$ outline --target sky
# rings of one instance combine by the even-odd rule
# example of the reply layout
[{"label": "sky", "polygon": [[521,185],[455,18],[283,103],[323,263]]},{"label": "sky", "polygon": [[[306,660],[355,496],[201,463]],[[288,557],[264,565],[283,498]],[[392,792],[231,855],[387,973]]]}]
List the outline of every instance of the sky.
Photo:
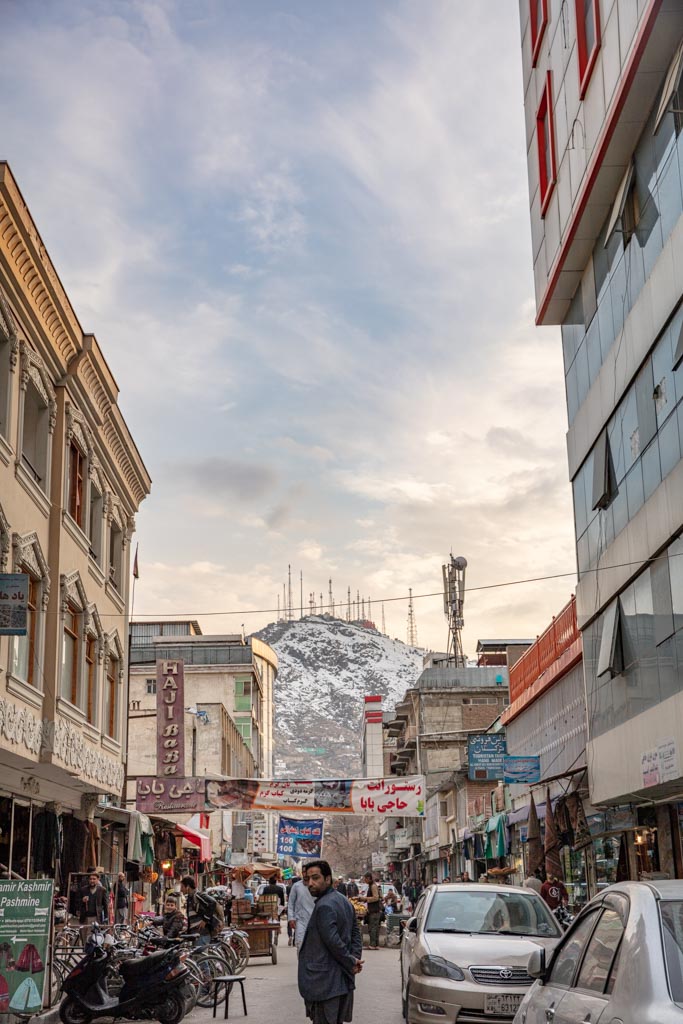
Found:
[{"label": "sky", "polygon": [[[291,563],[297,604],[302,570],[305,596],[333,589],[336,602],[351,588],[370,598],[378,626],[384,598],[387,633],[406,639],[408,587],[417,595],[440,592],[442,564],[451,552],[468,560],[464,647],[471,656],[479,637],[535,637],[572,595],[575,560],[565,441],[566,414],[559,330],[535,328],[518,9],[512,0],[473,4],[450,0],[2,0],[3,52],[0,68],[0,158],[8,160],[84,330],[95,333],[120,387],[120,405],[154,483],[137,517],[140,574],[135,593],[135,615],[198,617],[205,632],[250,632],[270,622]],[[415,599],[418,642],[442,650],[448,633],[439,596]],[[482,590],[494,584],[565,573],[559,580]]]}]

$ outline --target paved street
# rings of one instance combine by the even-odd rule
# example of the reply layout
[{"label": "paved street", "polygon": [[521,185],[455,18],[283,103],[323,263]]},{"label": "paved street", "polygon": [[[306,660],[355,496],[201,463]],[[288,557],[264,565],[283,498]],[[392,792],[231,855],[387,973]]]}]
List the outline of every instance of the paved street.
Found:
[{"label": "paved street", "polygon": [[[303,1004],[298,992],[296,977],[296,953],[294,948],[280,945],[278,949],[279,963],[274,967],[267,958],[253,960],[245,972],[249,1024],[305,1024]],[[353,1021],[359,1024],[401,1024],[400,973],[397,949],[370,951],[364,951],[365,967],[357,986]],[[231,997],[230,1020],[239,1021],[244,1019],[238,987]],[[212,1010],[198,1008],[186,1019],[192,1024],[208,1024],[212,1015]],[[222,1021],[223,1006],[217,1011]]]}]

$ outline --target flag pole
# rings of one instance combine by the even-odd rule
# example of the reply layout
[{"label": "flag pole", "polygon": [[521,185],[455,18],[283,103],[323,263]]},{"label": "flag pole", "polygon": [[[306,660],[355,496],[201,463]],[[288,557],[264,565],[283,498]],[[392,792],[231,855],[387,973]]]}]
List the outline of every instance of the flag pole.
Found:
[{"label": "flag pole", "polygon": [[130,723],[130,682],[131,660],[132,628],[134,612],[135,590],[135,584],[139,577],[138,554],[139,545],[137,542],[132,573],[131,601],[130,614],[128,624],[127,667],[126,717],[125,769],[124,774],[123,801],[125,807],[128,802],[128,795],[127,784],[130,778],[129,771],[130,754],[129,749]]}]

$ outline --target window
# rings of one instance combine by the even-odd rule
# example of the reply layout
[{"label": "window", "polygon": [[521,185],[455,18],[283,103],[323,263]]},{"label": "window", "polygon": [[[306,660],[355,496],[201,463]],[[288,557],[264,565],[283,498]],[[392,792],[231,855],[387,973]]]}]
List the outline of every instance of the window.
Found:
[{"label": "window", "polygon": [[156,678],[146,680],[146,692],[148,695],[152,695],[156,694],[157,690]]},{"label": "window", "polygon": [[100,491],[91,483],[90,489],[89,512],[89,530],[88,534],[90,542],[90,555],[99,565],[101,562],[102,552],[102,534],[103,500]]},{"label": "window", "polygon": [[63,631],[62,670],[61,687],[62,697],[75,706],[79,704],[79,694],[78,690],[79,676],[80,637],[79,630],[79,611],[69,604],[65,614]]},{"label": "window", "polygon": [[586,951],[576,983],[576,987],[603,994],[609,977],[612,964],[624,933],[624,926],[618,913],[611,909],[606,909],[592,935]]},{"label": "window", "polygon": [[2,315],[2,308],[0,305],[0,435],[9,440],[10,391],[12,344],[5,332],[4,319]]},{"label": "window", "polygon": [[48,449],[49,429],[49,410],[48,405],[38,391],[32,380],[28,380],[24,397],[22,440],[22,462],[36,482],[45,491],[47,482]]},{"label": "window", "polygon": [[683,361],[683,321],[682,323],[677,338],[672,370],[677,371]]},{"label": "window", "polygon": [[556,165],[554,131],[552,108],[552,73],[548,70],[546,78],[546,85],[536,117],[539,169],[541,216],[545,215],[556,179]]},{"label": "window", "polygon": [[604,248],[608,248],[615,232],[620,230],[623,238],[624,248],[628,244],[637,226],[638,219],[637,214],[637,191],[635,187],[635,163],[631,161],[621,182],[617,192],[608,223],[605,237]]},{"label": "window", "polygon": [[620,598],[615,598],[607,608],[603,616],[602,629],[597,670],[597,678],[608,674],[611,678],[622,673],[624,662],[621,623],[621,605]]},{"label": "window", "polygon": [[556,953],[553,959],[549,981],[550,985],[569,986],[572,982],[576,968],[594,925],[599,911],[595,910],[579,920],[577,924],[568,935],[566,940]]},{"label": "window", "polygon": [[96,725],[96,638],[88,636],[85,649],[85,679],[84,710],[86,714],[87,720],[92,725]]},{"label": "window", "polygon": [[107,656],[104,702],[104,715],[103,730],[106,736],[116,739],[117,734],[117,692],[118,660],[111,656]]},{"label": "window", "polygon": [[86,460],[76,442],[70,441],[69,450],[68,512],[79,527],[84,528],[84,472]]},{"label": "window", "polygon": [[672,60],[666,77],[654,126],[653,134],[657,133],[666,112],[673,99],[674,114],[676,126],[676,133],[679,134],[682,126],[681,117],[681,101],[680,90],[683,67],[683,41],[681,41]]},{"label": "window", "polygon": [[575,0],[580,90],[579,91],[580,99],[584,98],[601,43],[601,36],[599,6],[599,0]]},{"label": "window", "polygon": [[235,711],[250,711],[252,706],[252,690],[251,681],[235,681]]},{"label": "window", "polygon": [[38,613],[37,608],[37,593],[38,587],[36,581],[29,576],[29,586],[27,618],[27,630],[26,635],[15,638],[11,673],[15,678],[25,681],[30,685],[34,685],[34,680],[36,657],[36,645]]},{"label": "window", "polygon": [[530,0],[530,16],[531,36],[532,58],[532,67],[536,66],[544,34],[548,21],[548,0]]},{"label": "window", "polygon": [[117,522],[112,519],[110,530],[109,556],[108,575],[109,581],[119,592],[122,588],[122,532]]},{"label": "window", "polygon": [[597,441],[593,451],[593,466],[592,499],[591,510],[608,508],[616,496],[618,492],[610,445],[607,430],[603,430]]}]

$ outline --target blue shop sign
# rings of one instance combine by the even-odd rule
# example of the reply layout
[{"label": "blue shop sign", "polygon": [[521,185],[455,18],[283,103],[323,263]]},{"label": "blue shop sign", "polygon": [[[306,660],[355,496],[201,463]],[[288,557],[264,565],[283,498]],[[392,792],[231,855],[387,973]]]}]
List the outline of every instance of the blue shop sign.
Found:
[{"label": "blue shop sign", "polygon": [[534,784],[540,781],[540,756],[506,756],[504,760],[504,782],[508,784],[517,784],[521,783]]},{"label": "blue shop sign", "polygon": [[504,763],[507,751],[505,735],[500,734],[485,735],[469,735],[468,740],[468,776],[471,781],[495,781],[502,780],[504,776]]}]

